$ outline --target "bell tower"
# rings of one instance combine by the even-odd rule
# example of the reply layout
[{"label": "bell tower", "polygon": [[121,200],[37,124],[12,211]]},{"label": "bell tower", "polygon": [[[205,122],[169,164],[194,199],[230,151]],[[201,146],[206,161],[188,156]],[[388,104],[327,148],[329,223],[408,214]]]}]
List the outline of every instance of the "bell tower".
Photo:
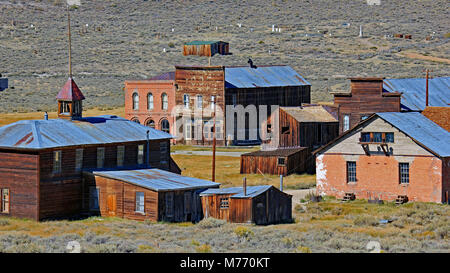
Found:
[{"label": "bell tower", "polygon": [[70,17],[69,6],[67,6],[68,24],[68,34],[69,56],[69,79],[58,94],[56,98],[58,102],[58,118],[75,119],[82,119],[82,102],[85,98],[81,91],[75,82],[72,77],[71,51],[71,38]]}]

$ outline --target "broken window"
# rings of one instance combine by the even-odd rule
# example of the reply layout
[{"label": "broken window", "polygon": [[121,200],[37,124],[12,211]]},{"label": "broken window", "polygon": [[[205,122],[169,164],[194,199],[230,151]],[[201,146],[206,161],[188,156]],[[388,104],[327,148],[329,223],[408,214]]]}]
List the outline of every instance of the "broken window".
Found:
[{"label": "broken window", "polygon": [[220,209],[228,209],[229,207],[229,198],[220,198]]},{"label": "broken window", "polygon": [[409,163],[399,163],[399,173],[400,183],[403,184],[409,184]]},{"label": "broken window", "polygon": [[348,163],[347,161],[347,183],[352,182],[356,182],[356,162],[349,161]]}]

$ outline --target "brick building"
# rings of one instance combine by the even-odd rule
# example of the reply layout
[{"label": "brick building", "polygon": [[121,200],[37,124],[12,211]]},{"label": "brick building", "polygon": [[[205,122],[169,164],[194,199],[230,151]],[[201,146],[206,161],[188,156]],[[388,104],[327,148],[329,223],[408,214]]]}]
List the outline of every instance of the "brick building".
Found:
[{"label": "brick building", "polygon": [[[256,138],[252,134],[249,123],[249,114],[243,114],[242,126],[238,121],[238,117],[234,116],[233,131],[229,134],[225,134],[226,122],[226,105],[236,106],[241,104],[244,108],[250,105],[255,105],[259,121],[260,105],[298,106],[304,103],[310,103],[310,84],[289,66],[277,65],[252,67],[246,66],[231,67],[219,66],[176,66],[174,72],[164,74],[147,80],[131,81],[125,81],[125,104],[126,118],[149,126],[154,124],[155,128],[167,130],[164,124],[169,127],[168,132],[177,137],[176,143],[181,143],[203,145],[211,144],[214,106],[216,106],[216,121],[217,145],[261,143],[261,137],[256,129]],[[163,103],[163,94],[167,94],[167,102]],[[270,115],[270,106],[266,113]]]},{"label": "brick building", "polygon": [[448,202],[450,187],[450,133],[418,112],[388,112],[386,113],[376,113],[343,134],[333,141],[316,151],[316,174],[318,192],[323,195],[330,195],[342,198],[349,195],[364,199],[394,200],[398,199],[427,202]]}]

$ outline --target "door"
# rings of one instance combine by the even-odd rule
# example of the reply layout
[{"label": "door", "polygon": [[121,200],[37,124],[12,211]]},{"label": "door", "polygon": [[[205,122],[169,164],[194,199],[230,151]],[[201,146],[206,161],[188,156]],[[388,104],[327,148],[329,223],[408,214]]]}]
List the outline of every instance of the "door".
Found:
[{"label": "door", "polygon": [[116,214],[116,195],[114,194],[109,194],[107,200],[107,211],[109,216],[115,216]]}]

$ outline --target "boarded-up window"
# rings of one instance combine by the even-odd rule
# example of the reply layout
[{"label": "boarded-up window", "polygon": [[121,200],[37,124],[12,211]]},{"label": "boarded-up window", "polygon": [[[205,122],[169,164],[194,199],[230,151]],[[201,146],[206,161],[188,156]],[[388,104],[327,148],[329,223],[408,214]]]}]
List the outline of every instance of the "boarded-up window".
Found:
[{"label": "boarded-up window", "polygon": [[167,217],[171,217],[173,216],[174,194],[173,192],[167,192],[165,195],[165,209],[166,215]]},{"label": "boarded-up window", "polygon": [[0,193],[1,195],[1,212],[4,213],[9,213],[10,209],[10,194],[9,189],[1,189]]},{"label": "boarded-up window", "polygon": [[168,151],[168,143],[166,142],[160,142],[160,163],[163,164],[163,165],[168,163],[169,154]]},{"label": "boarded-up window", "polygon": [[99,208],[99,188],[94,187],[90,187],[89,190],[89,209],[92,210],[98,210]]},{"label": "boarded-up window", "polygon": [[187,213],[191,213],[191,207],[192,197],[191,192],[185,192],[184,195],[184,212]]},{"label": "boarded-up window", "polygon": [[145,196],[144,192],[136,192],[136,212],[144,213],[145,211]]},{"label": "boarded-up window", "polygon": [[54,151],[53,166],[53,173],[61,173],[61,171],[62,151],[58,150],[60,151]]},{"label": "boarded-up window", "polygon": [[348,163],[347,161],[347,182],[356,182],[356,162],[349,161]]},{"label": "boarded-up window", "polygon": [[82,169],[83,163],[83,149],[76,149],[76,160],[75,169],[76,171],[80,171]]},{"label": "boarded-up window", "polygon": [[125,146],[118,146],[117,149],[117,166],[119,167],[123,166],[124,162]]},{"label": "boarded-up window", "polygon": [[228,209],[229,207],[229,198],[220,198],[220,209]]},{"label": "boarded-up window", "polygon": [[105,149],[104,147],[98,147],[97,150],[97,168],[103,168],[104,166]]},{"label": "boarded-up window", "polygon": [[405,184],[409,184],[409,163],[399,163],[399,173],[400,183]]},{"label": "boarded-up window", "polygon": [[140,165],[144,164],[144,145],[142,144],[140,145],[138,145],[138,151],[137,160],[137,164]]}]

